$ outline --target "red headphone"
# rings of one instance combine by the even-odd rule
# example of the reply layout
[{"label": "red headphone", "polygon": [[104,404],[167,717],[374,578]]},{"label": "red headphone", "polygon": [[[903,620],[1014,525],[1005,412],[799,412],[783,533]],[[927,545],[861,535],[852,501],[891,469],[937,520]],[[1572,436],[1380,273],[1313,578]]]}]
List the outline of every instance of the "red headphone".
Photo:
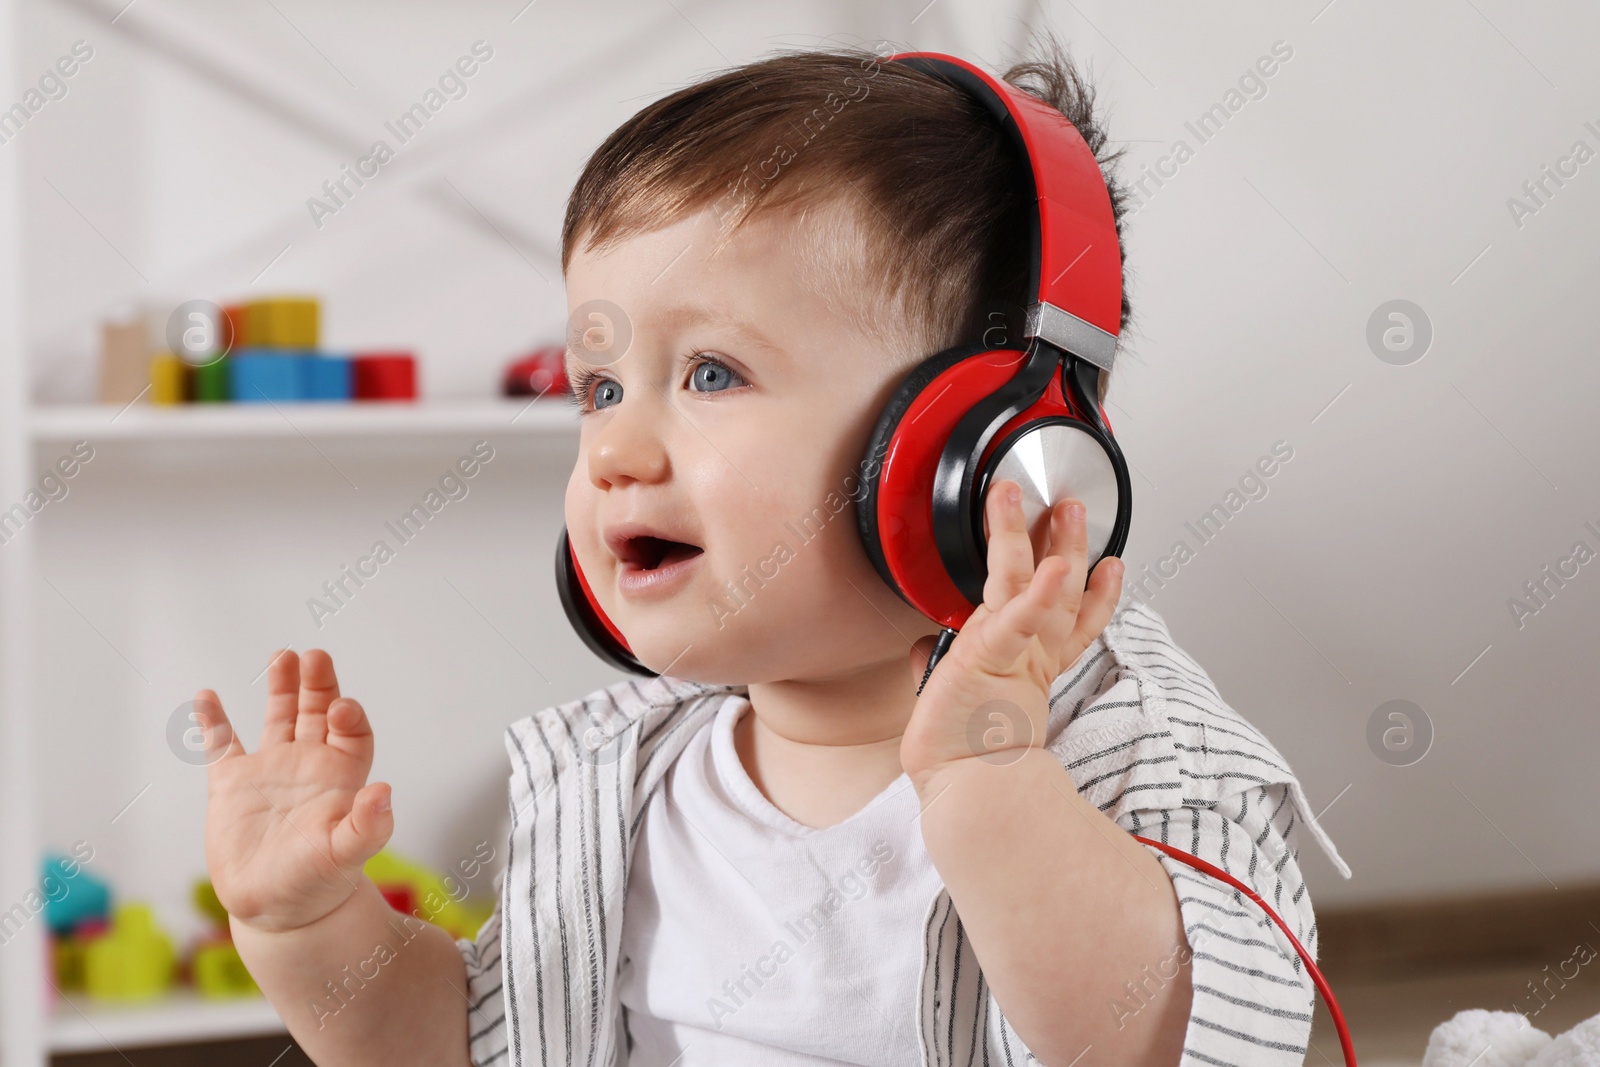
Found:
[{"label": "red headphone", "polygon": [[[1098,373],[1112,367],[1120,324],[1122,293],[1121,257],[1111,200],[1098,163],[1075,126],[1051,106],[961,60],[939,53],[899,53],[890,59],[964,89],[993,116],[1019,159],[1038,212],[1029,212],[1029,297],[1022,349],[973,342],[934,354],[910,371],[882,412],[859,470],[856,517],[865,551],[886,584],[909,604],[944,628],[927,669],[932,668],[981,599],[988,566],[982,519],[986,488],[996,478],[1019,481],[1030,529],[1059,500],[1075,496],[1087,506],[1090,568],[1103,556],[1122,552],[1131,517],[1131,491],[1126,464],[1097,399]],[[569,621],[594,654],[619,669],[652,677],[594,597],[563,528],[556,554],[556,584]]]},{"label": "red headphone", "polygon": [[[1120,327],[1122,292],[1121,253],[1110,196],[1098,162],[1075,126],[1053,107],[953,56],[915,52],[889,58],[965,90],[994,117],[1020,160],[1037,213],[1030,213],[1029,294],[1023,349],[968,343],[934,354],[910,371],[882,411],[860,469],[857,521],[864,548],[881,577],[901,598],[943,628],[924,671],[923,683],[982,598],[988,569],[982,518],[987,487],[998,478],[1018,481],[1030,530],[1058,500],[1076,496],[1087,508],[1089,566],[1124,549],[1132,513],[1128,469],[1097,396],[1099,369],[1111,371]],[[599,605],[581,572],[564,527],[557,548],[557,586],[568,618],[590,649],[614,667],[652,677]],[[1298,953],[1330,1009],[1348,1065],[1356,1064],[1351,1038],[1330,986],[1289,927],[1255,892],[1224,870],[1161,842],[1131,835],[1172,857],[1221,879],[1247,895],[1277,923]]]}]

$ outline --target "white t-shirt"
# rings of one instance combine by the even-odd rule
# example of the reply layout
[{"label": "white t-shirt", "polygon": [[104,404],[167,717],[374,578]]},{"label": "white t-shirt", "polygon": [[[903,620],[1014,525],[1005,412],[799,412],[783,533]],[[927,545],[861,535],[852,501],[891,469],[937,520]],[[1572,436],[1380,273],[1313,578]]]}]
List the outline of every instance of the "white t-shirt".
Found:
[{"label": "white t-shirt", "polygon": [[735,1063],[760,1067],[827,1064],[916,1065],[920,930],[942,881],[922,845],[917,794],[904,773],[846,821],[820,830],[797,823],[764,797],[745,771],[734,748],[733,724],[751,708],[747,697],[732,693],[684,749],[647,805],[626,890],[618,989],[632,1043],[630,1067],[684,1067]]}]

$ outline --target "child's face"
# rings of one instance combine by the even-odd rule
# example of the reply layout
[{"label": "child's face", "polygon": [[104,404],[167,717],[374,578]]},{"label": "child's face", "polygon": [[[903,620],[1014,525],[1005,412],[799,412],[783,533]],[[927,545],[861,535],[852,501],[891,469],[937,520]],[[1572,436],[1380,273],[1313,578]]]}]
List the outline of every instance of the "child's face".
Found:
[{"label": "child's face", "polygon": [[[741,684],[834,676],[904,657],[914,639],[939,629],[885,586],[864,553],[855,521],[864,452],[878,413],[905,372],[922,355],[906,342],[892,352],[851,322],[850,303],[868,299],[839,264],[806,269],[801,258],[822,221],[814,210],[804,223],[787,214],[758,215],[715,249],[720,233],[715,215],[704,210],[668,227],[619,241],[598,253],[579,248],[571,257],[565,280],[571,312],[600,299],[621,310],[632,340],[620,359],[568,341],[568,374],[590,368],[601,377],[587,388],[579,454],[565,497],[566,523],[580,566],[604,609],[643,663],[655,671],[714,683]],[[631,590],[623,559],[604,541],[608,527],[632,521],[704,549],[669,584],[642,592]],[[741,322],[771,343],[740,331]],[[578,313],[575,329],[592,321]]]}]

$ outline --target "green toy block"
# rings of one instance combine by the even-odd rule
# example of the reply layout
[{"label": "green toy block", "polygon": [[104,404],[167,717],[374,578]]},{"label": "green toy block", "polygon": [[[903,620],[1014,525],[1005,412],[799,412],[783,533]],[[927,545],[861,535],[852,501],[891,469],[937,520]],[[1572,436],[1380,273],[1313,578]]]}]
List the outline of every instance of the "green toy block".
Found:
[{"label": "green toy block", "polygon": [[87,944],[84,954],[85,987],[91,997],[109,1000],[143,1000],[160,996],[170,988],[174,977],[175,953],[171,941],[156,925],[153,912],[147,903],[129,902],[115,906],[111,930]]},{"label": "green toy block", "polygon": [[192,381],[194,393],[193,400],[197,402],[224,402],[232,399],[231,380],[231,368],[226,356],[209,364],[194,368]]},{"label": "green toy block", "polygon": [[229,939],[218,939],[197,945],[190,963],[195,990],[204,998],[218,999],[260,995],[261,991],[244,965],[233,943]]}]

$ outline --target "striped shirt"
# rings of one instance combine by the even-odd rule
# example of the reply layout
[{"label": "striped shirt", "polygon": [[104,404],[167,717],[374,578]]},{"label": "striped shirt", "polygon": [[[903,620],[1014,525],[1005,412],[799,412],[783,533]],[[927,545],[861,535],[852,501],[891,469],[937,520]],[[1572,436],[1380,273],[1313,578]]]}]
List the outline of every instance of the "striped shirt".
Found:
[{"label": "striped shirt", "polygon": [[[622,907],[630,863],[644,813],[670,765],[730,692],[747,694],[746,688],[664,677],[626,680],[520,720],[508,727],[511,826],[495,911],[474,939],[457,941],[466,965],[470,1054],[473,1065],[593,1067],[628,1064],[629,1043],[617,986]],[[1309,832],[1345,878],[1351,873],[1310,810],[1302,787],[1275,746],[1224,701],[1203,668],[1173,643],[1164,621],[1144,602],[1129,600],[1074,665],[1051,683],[1046,748],[1062,762],[1081,794],[1121,827],[1205,859],[1245,882],[1277,911],[1313,957],[1317,954],[1317,925],[1298,863],[1300,834]],[[1311,1027],[1314,987],[1294,948],[1259,907],[1231,887],[1152,848],[1175,887],[1188,946],[1127,976],[1110,976],[1105,1002],[1079,1006],[1126,1021],[1188,960],[1193,994],[1182,1065],[1303,1064]],[[921,923],[919,998],[914,1023],[922,1062],[930,1067],[1011,1067],[1036,1062],[989,989],[947,891],[940,887]]]}]

